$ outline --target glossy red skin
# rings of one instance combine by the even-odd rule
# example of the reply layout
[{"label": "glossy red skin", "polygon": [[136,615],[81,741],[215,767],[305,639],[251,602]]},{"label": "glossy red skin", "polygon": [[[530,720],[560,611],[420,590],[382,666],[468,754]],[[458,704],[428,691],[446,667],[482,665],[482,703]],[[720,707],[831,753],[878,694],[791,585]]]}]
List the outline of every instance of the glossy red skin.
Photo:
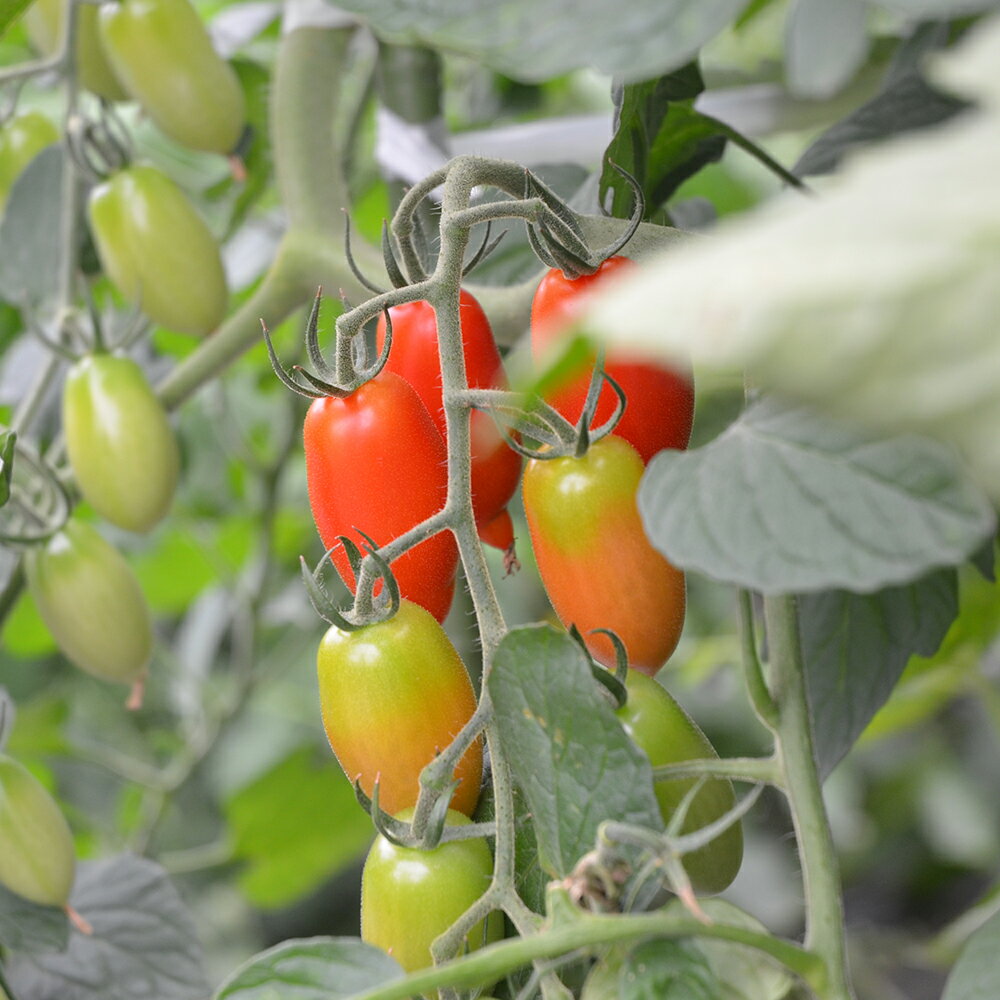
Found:
[{"label": "glossy red skin", "polygon": [[[606,352],[605,370],[626,393],[627,405],[614,433],[634,446],[646,464],[658,451],[668,448],[684,450],[689,442],[694,413],[694,386],[689,374],[613,348]],[[630,259],[618,256],[607,259],[593,274],[569,280],[559,269],[550,269],[543,278],[534,296],[531,317],[532,350],[536,360],[541,359],[581,313],[594,286],[635,266]],[[546,395],[546,400],[571,422],[578,421],[587,395],[591,372],[589,368]],[[592,426],[598,426],[611,417],[617,400],[612,388],[604,385]]]},{"label": "glossy red skin", "polygon": [[646,536],[636,503],[636,493],[644,468],[638,452],[623,439],[610,435],[593,444],[584,456],[528,461],[524,474],[523,499],[537,566],[549,599],[564,626],[577,625],[592,655],[610,668],[615,665],[614,648],[606,635],[588,633],[597,628],[612,629],[626,645],[630,667],[652,676],[674,651],[683,627],[686,603],[684,575],[653,548]]},{"label": "glossy red skin", "polygon": [[[312,402],[303,425],[308,490],[313,516],[325,547],[337,546],[331,558],[347,584],[355,581],[346,554],[336,540],[342,534],[364,545],[359,530],[371,536],[378,545],[385,545],[443,508],[447,492],[446,445],[417,394],[400,376],[384,371],[344,399],[324,397]],[[425,608],[441,622],[447,615],[453,596],[458,554],[453,534],[445,530],[415,546],[390,564],[403,596]]]},{"label": "glossy red skin", "polygon": [[[521,457],[506,445],[490,415],[474,410],[470,417],[473,510],[482,541],[505,549],[513,543],[513,530],[505,510],[518,485],[522,463]],[[418,301],[391,308],[393,339],[386,368],[405,378],[419,395],[443,437],[446,433],[442,396],[442,379],[434,310],[427,301]],[[467,383],[470,388],[507,388],[507,382],[501,358],[485,313],[472,295],[463,290],[459,301]],[[377,345],[381,351],[385,337],[385,317],[378,320]]]}]

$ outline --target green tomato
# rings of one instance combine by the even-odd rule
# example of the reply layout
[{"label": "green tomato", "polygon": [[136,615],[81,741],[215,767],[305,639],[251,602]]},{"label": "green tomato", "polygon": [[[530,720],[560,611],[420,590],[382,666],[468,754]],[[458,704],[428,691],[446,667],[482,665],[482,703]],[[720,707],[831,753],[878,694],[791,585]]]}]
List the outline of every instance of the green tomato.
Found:
[{"label": "green tomato", "polygon": [[56,802],[44,787],[23,765],[0,753],[0,883],[13,892],[40,905],[64,906],[69,898],[75,875],[75,853],[72,834]]},{"label": "green tomato", "polygon": [[35,156],[43,149],[59,141],[60,134],[53,122],[40,112],[32,111],[15,116],[0,129],[0,210],[4,206],[14,183]]},{"label": "green tomato", "polygon": [[117,173],[91,191],[88,207],[89,221],[103,269],[127,300],[138,303],[152,320],[175,331],[202,336],[217,328],[225,313],[228,295],[218,244],[201,217],[175,183],[152,166],[133,166]]},{"label": "green tomato", "polygon": [[[363,940],[388,952],[406,972],[412,972],[432,965],[431,944],[459,918],[489,887],[493,868],[491,853],[484,838],[449,841],[429,850],[396,846],[380,835],[374,842],[364,865],[361,892],[361,936]],[[501,939],[503,931],[502,914],[494,912],[471,930],[467,937],[468,947],[472,950]],[[465,825],[470,822],[463,814],[448,810],[448,825]],[[404,810],[399,818],[408,818],[412,810]]]},{"label": "green tomato", "polygon": [[68,371],[63,394],[63,425],[70,464],[81,493],[102,516],[115,525],[135,532],[149,531],[167,512],[175,490],[179,468],[179,451],[165,412],[138,365],[132,359],[103,353],[84,356]]},{"label": "green tomato", "polygon": [[246,120],[245,98],[239,80],[232,68],[215,51],[204,23],[188,0],[123,0],[100,7],[100,31],[105,53],[126,88],[163,132],[187,148],[225,154],[231,153],[242,135]]},{"label": "green tomato", "polygon": [[[629,668],[627,679],[628,701],[617,711],[626,732],[647,755],[654,767],[696,759],[717,758],[716,752],[702,731],[665,689],[652,678]],[[704,847],[685,856],[682,862],[694,888],[701,893],[719,893],[734,880],[742,862],[743,841],[741,824],[735,823]],[[720,818],[736,804],[731,781],[714,778],[706,781],[689,807],[681,833],[692,832]],[[656,782],[655,791],[664,821],[668,822],[687,792],[696,784],[697,778]]]},{"label": "green tomato", "polygon": [[46,625],[64,654],[80,668],[102,679],[124,683],[135,683],[144,674],[151,655],[153,640],[150,612],[138,581],[124,557],[89,524],[72,519],[44,544],[28,549],[25,558],[25,570],[29,590]]},{"label": "green tomato", "polygon": [[[113,101],[127,98],[125,90],[106,59],[99,37],[97,8],[91,4],[81,3],[78,7],[76,57],[79,81],[89,90],[101,97]],[[45,57],[55,55],[63,37],[65,13],[69,3],[76,0],[35,0],[24,15],[23,20],[31,45]]]}]

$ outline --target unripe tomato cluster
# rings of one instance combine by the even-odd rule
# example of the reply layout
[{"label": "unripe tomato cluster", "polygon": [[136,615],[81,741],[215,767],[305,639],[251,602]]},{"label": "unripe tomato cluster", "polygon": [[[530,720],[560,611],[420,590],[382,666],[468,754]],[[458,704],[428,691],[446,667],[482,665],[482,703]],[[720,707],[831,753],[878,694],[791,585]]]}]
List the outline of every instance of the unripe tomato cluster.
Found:
[{"label": "unripe tomato cluster", "polygon": [[[205,25],[188,0],[125,0],[103,6],[77,5],[76,62],[79,82],[107,101],[133,100],[169,138],[193,150],[231,154],[245,130],[246,109],[242,89],[233,70],[214,50]],[[202,336],[213,332],[224,316],[229,296],[218,243],[183,191],[154,166],[115,164],[109,177],[91,189],[87,216],[103,272],[126,300],[140,306],[149,319],[172,330]],[[103,350],[95,336],[95,348],[77,360],[67,374],[63,392],[63,428],[74,484],[95,512],[117,528],[147,533],[167,514],[175,491],[180,465],[179,449],[165,412],[137,363]],[[150,611],[128,562],[91,525],[75,517],[26,552],[26,580],[42,618],[69,660],[99,678],[133,685],[132,706],[137,704],[153,645]],[[16,116],[0,130],[0,199],[38,151],[59,138],[54,125],[36,112]],[[41,54],[52,56],[63,38],[69,0],[36,0],[24,17],[30,41]]]}]

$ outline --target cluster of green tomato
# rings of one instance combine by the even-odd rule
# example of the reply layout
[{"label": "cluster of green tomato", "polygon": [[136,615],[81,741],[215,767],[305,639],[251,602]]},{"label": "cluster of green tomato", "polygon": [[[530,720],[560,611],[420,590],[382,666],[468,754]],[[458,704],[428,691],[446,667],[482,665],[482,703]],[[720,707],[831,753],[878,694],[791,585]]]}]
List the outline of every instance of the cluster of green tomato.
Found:
[{"label": "cluster of green tomato", "polygon": [[[246,127],[244,97],[235,73],[216,53],[201,19],[187,0],[126,0],[102,7],[78,4],[76,60],[79,82],[107,101],[133,99],[167,136],[193,149],[229,154]],[[149,165],[120,166],[89,193],[88,218],[103,270],[126,300],[139,305],[151,321],[196,336],[210,333],[223,319],[228,296],[218,243],[183,192],[159,170]],[[62,426],[73,478],[82,497],[108,522],[127,531],[147,532],[166,515],[176,487],[180,463],[178,446],[165,412],[139,366],[132,359],[96,349],[75,361],[64,382]],[[153,646],[152,617],[136,576],[122,555],[89,523],[72,516],[56,533],[26,551],[24,566],[29,589],[45,623],[68,660],[101,679],[132,684],[131,707],[137,707]],[[75,856],[71,834],[54,800],[20,764],[0,756],[0,882],[18,894],[44,905],[65,905],[72,887]],[[30,112],[15,116],[0,129],[0,188],[4,201],[14,181],[41,150],[59,140],[58,130],[43,114]],[[30,40],[43,55],[53,55],[64,34],[68,0],[37,0],[24,17]]]},{"label": "cluster of green tomato", "polygon": [[[472,412],[471,425],[471,504],[481,541],[513,551],[513,528],[506,507],[523,476],[523,497],[536,560],[544,586],[560,620],[581,630],[612,629],[629,650],[628,702],[618,710],[624,728],[656,765],[716,755],[709,741],[653,676],[672,653],[684,622],[685,577],[649,545],[639,517],[635,496],[646,461],[663,448],[686,448],[693,418],[693,384],[684,372],[613,354],[603,364],[631,401],[614,433],[592,444],[584,455],[522,461],[484,413]],[[379,808],[407,819],[418,799],[420,772],[469,724],[477,705],[466,667],[440,624],[450,609],[458,557],[452,534],[442,530],[390,562],[402,598],[395,616],[351,630],[332,624],[319,647],[318,667],[322,714],[328,739],[346,775],[372,797],[377,782]],[[364,541],[356,526],[383,545],[444,507],[448,472],[435,312],[423,301],[389,309],[393,336],[385,368],[351,395],[318,397],[306,416],[304,441],[311,509],[331,559],[348,583],[356,570],[339,538]],[[431,943],[488,889],[492,875],[491,855],[485,838],[450,839],[429,850],[399,846],[380,834],[367,857],[362,880],[362,938],[390,952],[409,972],[432,964]],[[573,280],[554,269],[544,277],[533,301],[532,345],[540,358],[572,321],[593,284],[631,265],[621,257],[607,261],[595,274]],[[459,303],[467,383],[474,389],[506,386],[502,363],[485,315],[473,297],[463,290]],[[720,892],[736,876],[742,857],[742,834],[738,823],[683,859],[688,876],[699,891]],[[481,737],[469,746],[455,768],[449,822],[465,824],[477,815],[483,766]],[[711,779],[697,793],[684,820],[685,833],[716,821],[735,805],[732,785]],[[589,391],[589,371],[554,389],[546,400],[572,423],[580,418]],[[695,783],[690,780],[659,783],[656,792],[665,820],[671,816]],[[499,914],[494,913],[467,934],[468,947],[477,948],[503,934]],[[615,663],[614,647],[606,635],[594,632],[585,638],[592,655],[607,666]],[[612,416],[616,399],[609,388],[600,398],[595,423]],[[383,348],[386,323],[380,322],[378,346]]]}]

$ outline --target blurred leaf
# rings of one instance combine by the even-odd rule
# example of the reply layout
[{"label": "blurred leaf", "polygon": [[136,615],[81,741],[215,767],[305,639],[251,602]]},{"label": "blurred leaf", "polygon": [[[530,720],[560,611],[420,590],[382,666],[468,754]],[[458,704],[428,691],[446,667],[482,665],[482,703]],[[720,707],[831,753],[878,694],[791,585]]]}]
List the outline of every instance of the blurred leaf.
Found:
[{"label": "blurred leaf", "polygon": [[500,736],[510,759],[513,774],[529,805],[537,835],[539,863],[551,876],[565,876],[584,853],[593,847],[599,823],[609,818],[662,830],[662,821],[654,793],[649,762],[626,735],[609,701],[602,695],[580,647],[565,633],[543,625],[522,627],[507,634],[497,650],[489,680]]},{"label": "blurred leaf", "polygon": [[879,708],[886,702],[912,654],[933,655],[958,612],[956,571],[940,570],[909,586],[889,588],[867,596],[838,591],[801,595],[798,600],[801,642],[814,730],[817,761],[821,775],[826,776],[850,748]]},{"label": "blurred leaf", "polygon": [[727,1000],[723,988],[715,977],[704,955],[693,941],[654,940],[639,944],[625,958],[618,976],[618,996],[623,1000]]},{"label": "blurred leaf", "polygon": [[485,0],[442,0],[432,5],[411,0],[346,0],[338,5],[364,17],[381,38],[394,42],[425,45],[463,53],[519,81],[542,81],[575,69],[588,68],[631,81],[647,79],[687,63],[707,40],[715,36],[746,6],[749,0],[634,0],[624,7],[593,0],[510,0],[500,4]]},{"label": "blurred leaf", "polygon": [[582,322],[612,344],[708,370],[744,369],[752,383],[885,433],[916,429],[958,446],[993,497],[1000,499],[1000,369],[996,362],[995,318],[1000,312],[1000,284],[996,280],[996,249],[1000,235],[1000,200],[996,196],[996,178],[1000,173],[1000,93],[995,66],[1000,65],[1000,20],[983,21],[935,68],[972,97],[982,94],[982,106],[946,126],[885,144],[850,163],[819,198],[780,198],[736,221],[719,223],[710,240],[694,241],[651,262],[590,300]]},{"label": "blurred leaf", "polygon": [[357,939],[317,937],[308,939],[290,940],[257,955],[226,980],[215,994],[213,1000],[340,1000],[369,990],[402,976],[402,971],[397,963],[382,951]]},{"label": "blurred leaf", "polygon": [[705,88],[697,63],[693,62],[669,74],[640,83],[615,86],[615,134],[605,153],[600,185],[601,204],[606,205],[606,192],[614,191],[609,213],[622,218],[630,216],[634,203],[633,189],[612,165],[622,168],[638,182],[645,197],[644,219],[653,218],[681,184],[707,164],[719,160],[726,145],[718,123],[694,110],[693,101]]},{"label": "blurred leaf", "polygon": [[910,18],[923,20],[933,18],[952,18],[966,14],[973,14],[996,8],[998,4],[997,0],[877,0],[879,5],[902,14]]},{"label": "blurred leaf", "polygon": [[699,450],[662,452],[651,461],[638,492],[638,503],[650,540],[669,560],[680,567],[766,593],[798,592],[840,587],[863,593],[915,578],[935,567],[959,563],[969,556],[993,528],[995,514],[988,500],[963,474],[949,448],[914,436],[880,440],[807,411],[767,398],[750,406],[723,434]]},{"label": "blurred leaf", "polygon": [[19,18],[22,13],[30,4],[32,0],[0,0],[0,36]]},{"label": "blurred leaf", "polygon": [[136,996],[154,997],[158,1000],[202,1000],[209,991],[202,966],[202,952],[191,916],[162,869],[149,860],[122,854],[115,858],[80,863],[71,904],[94,929],[89,935],[73,929],[65,952],[36,955],[14,954],[7,966],[9,982],[17,995],[35,1000],[135,1000]]},{"label": "blurred leaf", "polygon": [[866,24],[868,8],[861,0],[839,0],[835,4],[824,0],[795,0],[787,21],[786,56],[787,81],[790,91],[797,96],[816,99],[830,98],[846,85],[865,60],[870,45]]},{"label": "blurred leaf", "polygon": [[20,703],[17,712],[17,720],[9,739],[9,753],[20,758],[66,754],[68,747],[63,731],[68,716],[68,706],[62,697],[44,694],[29,701]]},{"label": "blurred leaf", "polygon": [[952,865],[992,872],[1000,847],[1000,834],[997,830],[997,811],[995,801],[989,796],[984,796],[982,787],[968,772],[962,763],[942,757],[927,769],[920,783],[916,806],[924,839],[937,857]]},{"label": "blurred leaf", "polygon": [[29,953],[62,951],[66,947],[69,933],[68,919],[64,910],[58,907],[41,906],[12,893],[0,883],[0,945],[12,951]]},{"label": "blurred leaf", "polygon": [[1000,964],[997,960],[997,955],[1000,950],[1000,914],[997,914],[984,924],[969,940],[948,978],[942,996],[942,1000],[993,1000],[1000,995]]},{"label": "blurred leaf", "polygon": [[63,232],[61,221],[63,154],[60,146],[51,146],[39,153],[14,183],[0,225],[0,296],[10,303],[36,306],[51,299],[56,293]]},{"label": "blurred leaf", "polygon": [[916,71],[893,78],[880,93],[821,134],[802,155],[793,168],[795,174],[801,176],[817,175],[832,172],[851,150],[873,142],[943,122],[969,107],[969,102],[949,95],[932,86]]},{"label": "blurred leaf", "polygon": [[371,821],[357,805],[353,788],[330,756],[318,762],[313,747],[304,747],[230,799],[225,807],[236,857],[249,862],[239,881],[251,902],[262,907],[285,906],[312,889],[363,852],[373,837]]}]

